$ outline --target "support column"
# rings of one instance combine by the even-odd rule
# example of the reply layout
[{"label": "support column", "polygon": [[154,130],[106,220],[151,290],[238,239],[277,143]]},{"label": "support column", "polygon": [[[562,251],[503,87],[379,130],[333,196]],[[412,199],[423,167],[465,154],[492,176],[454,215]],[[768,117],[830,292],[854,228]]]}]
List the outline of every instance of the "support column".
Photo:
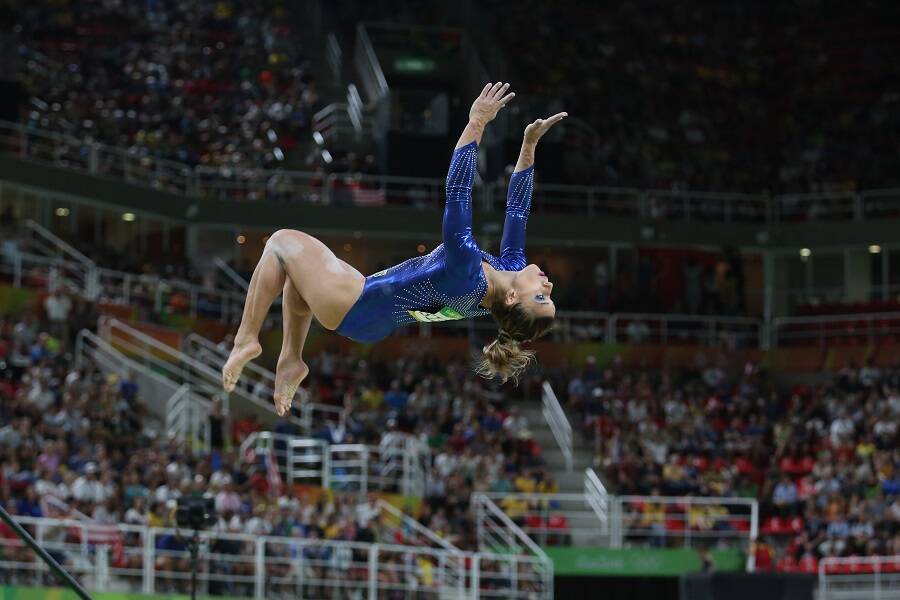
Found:
[{"label": "support column", "polygon": [[762,344],[765,349],[770,348],[774,338],[773,321],[775,314],[774,299],[775,281],[775,258],[773,250],[764,250],[763,255],[763,309],[764,331]]}]

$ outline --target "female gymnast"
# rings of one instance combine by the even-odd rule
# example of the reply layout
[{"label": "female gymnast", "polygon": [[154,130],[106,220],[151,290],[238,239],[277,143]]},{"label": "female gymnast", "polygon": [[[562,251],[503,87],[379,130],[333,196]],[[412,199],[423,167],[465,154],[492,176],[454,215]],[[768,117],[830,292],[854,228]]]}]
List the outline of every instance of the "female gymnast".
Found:
[{"label": "female gymnast", "polygon": [[283,291],[284,341],[277,365],[274,395],[276,411],[281,416],[289,411],[295,392],[309,370],[300,356],[313,316],[327,329],[359,342],[373,342],[388,336],[394,328],[417,321],[438,322],[492,314],[499,327],[499,337],[483,348],[483,357],[476,371],[487,377],[515,378],[533,360],[534,352],[522,349],[519,344],[541,337],[551,329],[556,309],[551,297],[553,286],[537,265],[526,265],[524,246],[533,185],[535,147],[542,136],[568,113],[537,120],[526,127],[519,157],[509,184],[506,214],[499,259],[479,249],[472,235],[471,193],[475,174],[477,147],[486,126],[516,94],[507,92],[510,84],[487,84],[470,108],[469,121],[456,144],[446,181],[447,199],[443,218],[442,243],[429,253],[366,277],[333,254],[319,239],[295,230],[279,230],[270,237],[249,284],[243,315],[230,355],[222,371],[224,390],[232,391],[245,364],[262,353],[257,337],[273,300]]}]

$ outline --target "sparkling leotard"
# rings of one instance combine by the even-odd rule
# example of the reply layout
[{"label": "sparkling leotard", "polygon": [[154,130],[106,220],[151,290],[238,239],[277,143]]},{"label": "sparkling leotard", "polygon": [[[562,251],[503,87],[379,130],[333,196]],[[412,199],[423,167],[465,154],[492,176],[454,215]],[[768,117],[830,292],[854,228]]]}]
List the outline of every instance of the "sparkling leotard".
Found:
[{"label": "sparkling leotard", "polygon": [[533,166],[512,175],[509,184],[506,213],[499,258],[480,250],[472,234],[472,189],[476,166],[477,144],[473,142],[454,151],[446,181],[447,197],[443,220],[442,236],[443,242],[427,255],[416,257],[367,277],[361,295],[336,330],[341,335],[360,342],[373,342],[388,336],[397,327],[416,322],[436,322],[488,315],[489,311],[479,305],[488,287],[481,264],[484,260],[497,270],[520,271],[527,265],[524,250],[526,225],[529,214],[533,187]]}]

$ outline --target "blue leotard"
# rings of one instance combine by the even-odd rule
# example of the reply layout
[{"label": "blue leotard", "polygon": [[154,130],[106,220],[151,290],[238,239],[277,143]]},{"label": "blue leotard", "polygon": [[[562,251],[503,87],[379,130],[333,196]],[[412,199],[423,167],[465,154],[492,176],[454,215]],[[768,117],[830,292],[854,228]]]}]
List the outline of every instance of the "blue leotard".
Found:
[{"label": "blue leotard", "polygon": [[489,311],[479,305],[488,287],[481,264],[484,260],[497,270],[521,271],[527,264],[524,252],[525,235],[533,188],[533,166],[512,175],[509,185],[506,214],[499,258],[480,250],[472,234],[472,189],[476,167],[477,144],[473,142],[454,151],[446,181],[447,197],[443,220],[442,243],[427,255],[416,257],[367,277],[361,295],[336,330],[341,335],[360,342],[372,342],[385,338],[398,327],[419,321],[435,322],[487,315]]}]

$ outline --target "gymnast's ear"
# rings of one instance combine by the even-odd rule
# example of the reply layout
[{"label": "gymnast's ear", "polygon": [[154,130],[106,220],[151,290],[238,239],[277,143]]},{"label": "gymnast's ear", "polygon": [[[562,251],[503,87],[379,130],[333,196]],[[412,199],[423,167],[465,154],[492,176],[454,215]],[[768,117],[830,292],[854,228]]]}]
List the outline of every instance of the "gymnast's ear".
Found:
[{"label": "gymnast's ear", "polygon": [[518,299],[516,290],[512,286],[504,292],[502,297],[503,303],[507,308],[511,307],[517,303]]}]

